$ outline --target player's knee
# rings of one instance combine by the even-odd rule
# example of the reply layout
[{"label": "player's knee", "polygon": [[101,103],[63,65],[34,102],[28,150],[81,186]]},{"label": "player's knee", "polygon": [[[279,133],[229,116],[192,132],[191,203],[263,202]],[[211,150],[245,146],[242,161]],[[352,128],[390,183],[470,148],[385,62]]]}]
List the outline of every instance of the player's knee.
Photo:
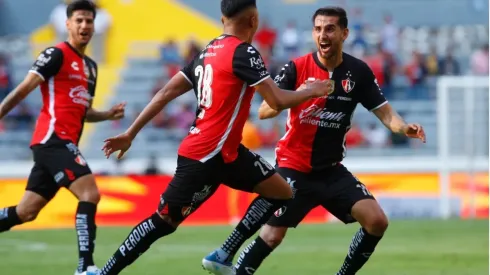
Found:
[{"label": "player's knee", "polygon": [[373,215],[368,219],[366,224],[363,226],[366,230],[368,232],[371,234],[376,235],[383,235],[384,233],[387,229],[389,224],[388,219],[385,214],[381,211],[380,213],[377,213]]},{"label": "player's knee", "polygon": [[268,246],[274,249],[280,245],[286,234],[286,229],[281,228],[277,227],[273,227],[268,225],[265,225],[261,231],[260,236]]},{"label": "player's knee", "polygon": [[268,199],[285,200],[290,200],[293,196],[293,192],[291,186],[277,173],[265,181],[259,184],[255,187],[254,192],[259,194],[264,197]]},{"label": "player's knee", "polygon": [[292,188],[288,185],[285,189],[284,187],[284,197],[281,199],[288,200],[293,198],[293,192]]},{"label": "player's knee", "polygon": [[99,189],[90,189],[92,190],[87,190],[79,195],[79,200],[82,201],[89,202],[94,204],[98,204],[100,202],[101,196],[99,191],[97,190]]},{"label": "player's knee", "polygon": [[24,206],[18,205],[16,209],[19,219],[23,222],[27,222],[34,221],[37,217],[41,209],[37,209],[37,207],[29,206]]}]

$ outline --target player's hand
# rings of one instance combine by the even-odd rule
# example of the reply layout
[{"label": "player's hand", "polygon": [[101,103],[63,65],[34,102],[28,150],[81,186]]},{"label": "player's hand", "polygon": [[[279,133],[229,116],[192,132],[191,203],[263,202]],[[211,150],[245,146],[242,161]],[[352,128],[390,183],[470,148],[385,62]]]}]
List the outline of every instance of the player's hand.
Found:
[{"label": "player's hand", "polygon": [[426,143],[426,137],[425,132],[422,126],[418,124],[408,124],[403,130],[403,131],[407,137],[414,138],[422,140],[423,143]]},{"label": "player's hand", "polygon": [[105,140],[104,141],[104,145],[102,149],[107,159],[113,153],[119,151],[117,158],[120,159],[123,157],[126,152],[130,147],[132,142],[132,139],[130,135],[126,133],[124,133],[115,137],[109,138]]},{"label": "player's hand", "polygon": [[308,84],[312,84],[311,83],[315,81],[313,80],[307,79],[301,86],[296,89],[296,91],[298,91],[303,90],[308,88]]},{"label": "player's hand", "polygon": [[313,92],[314,97],[321,97],[329,95],[329,94],[333,93],[334,89],[334,82],[330,80],[315,80],[313,81],[309,81],[305,82],[305,84],[306,88],[311,89]]},{"label": "player's hand", "polygon": [[126,101],[122,103],[120,103],[112,107],[109,111],[109,120],[118,120],[123,118],[125,114]]}]

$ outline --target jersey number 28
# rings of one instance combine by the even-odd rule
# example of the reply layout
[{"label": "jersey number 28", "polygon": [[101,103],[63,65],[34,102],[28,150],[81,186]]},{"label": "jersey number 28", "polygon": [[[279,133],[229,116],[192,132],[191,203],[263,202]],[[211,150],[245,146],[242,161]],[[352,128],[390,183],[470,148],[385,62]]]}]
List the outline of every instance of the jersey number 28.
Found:
[{"label": "jersey number 28", "polygon": [[197,90],[198,95],[197,96],[199,104],[202,107],[207,108],[211,107],[212,103],[212,89],[211,87],[213,79],[213,69],[211,65],[207,64],[204,68],[200,65],[195,68],[195,76],[198,77]]}]

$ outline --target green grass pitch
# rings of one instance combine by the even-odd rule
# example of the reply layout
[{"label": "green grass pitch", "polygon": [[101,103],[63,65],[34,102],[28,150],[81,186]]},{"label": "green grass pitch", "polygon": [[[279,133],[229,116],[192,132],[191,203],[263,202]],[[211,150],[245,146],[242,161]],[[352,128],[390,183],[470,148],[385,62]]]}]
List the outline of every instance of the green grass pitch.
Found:
[{"label": "green grass pitch", "polygon": [[[488,274],[488,220],[478,221],[422,221],[393,221],[373,256],[359,274],[372,275],[478,275]],[[342,263],[354,232],[358,229],[358,225],[325,224],[323,225],[302,225],[298,228],[290,230],[285,241],[266,261],[256,274],[261,275],[271,274],[292,275],[334,275]],[[40,231],[16,231],[0,234],[0,275],[24,275],[73,274],[77,262],[75,230],[42,230]],[[200,267],[201,258],[219,245],[231,231],[231,227],[182,227],[174,234],[157,242],[139,259],[121,274],[156,275],[183,275],[206,274]],[[96,261],[100,268],[109,258],[127,234],[130,228],[99,228],[96,247]]]}]

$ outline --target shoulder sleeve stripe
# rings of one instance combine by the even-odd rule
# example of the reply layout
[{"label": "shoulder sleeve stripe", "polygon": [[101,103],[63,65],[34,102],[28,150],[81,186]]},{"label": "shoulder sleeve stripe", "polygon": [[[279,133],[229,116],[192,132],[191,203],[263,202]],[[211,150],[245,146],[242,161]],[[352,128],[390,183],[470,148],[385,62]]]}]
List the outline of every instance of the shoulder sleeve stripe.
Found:
[{"label": "shoulder sleeve stripe", "polygon": [[184,72],[180,71],[178,72],[192,85],[193,85],[192,81],[188,78]]},{"label": "shoulder sleeve stripe", "polygon": [[250,87],[253,87],[261,83],[267,79],[270,78],[270,75],[268,75],[266,76],[255,83],[251,84]]},{"label": "shoulder sleeve stripe", "polygon": [[44,77],[38,72],[34,70],[30,70],[27,72],[32,73],[39,76],[43,81],[45,81]]},{"label": "shoulder sleeve stripe", "polygon": [[388,102],[389,101],[384,101],[384,102],[375,107],[368,111],[370,111],[370,112],[374,111],[387,104]]}]

